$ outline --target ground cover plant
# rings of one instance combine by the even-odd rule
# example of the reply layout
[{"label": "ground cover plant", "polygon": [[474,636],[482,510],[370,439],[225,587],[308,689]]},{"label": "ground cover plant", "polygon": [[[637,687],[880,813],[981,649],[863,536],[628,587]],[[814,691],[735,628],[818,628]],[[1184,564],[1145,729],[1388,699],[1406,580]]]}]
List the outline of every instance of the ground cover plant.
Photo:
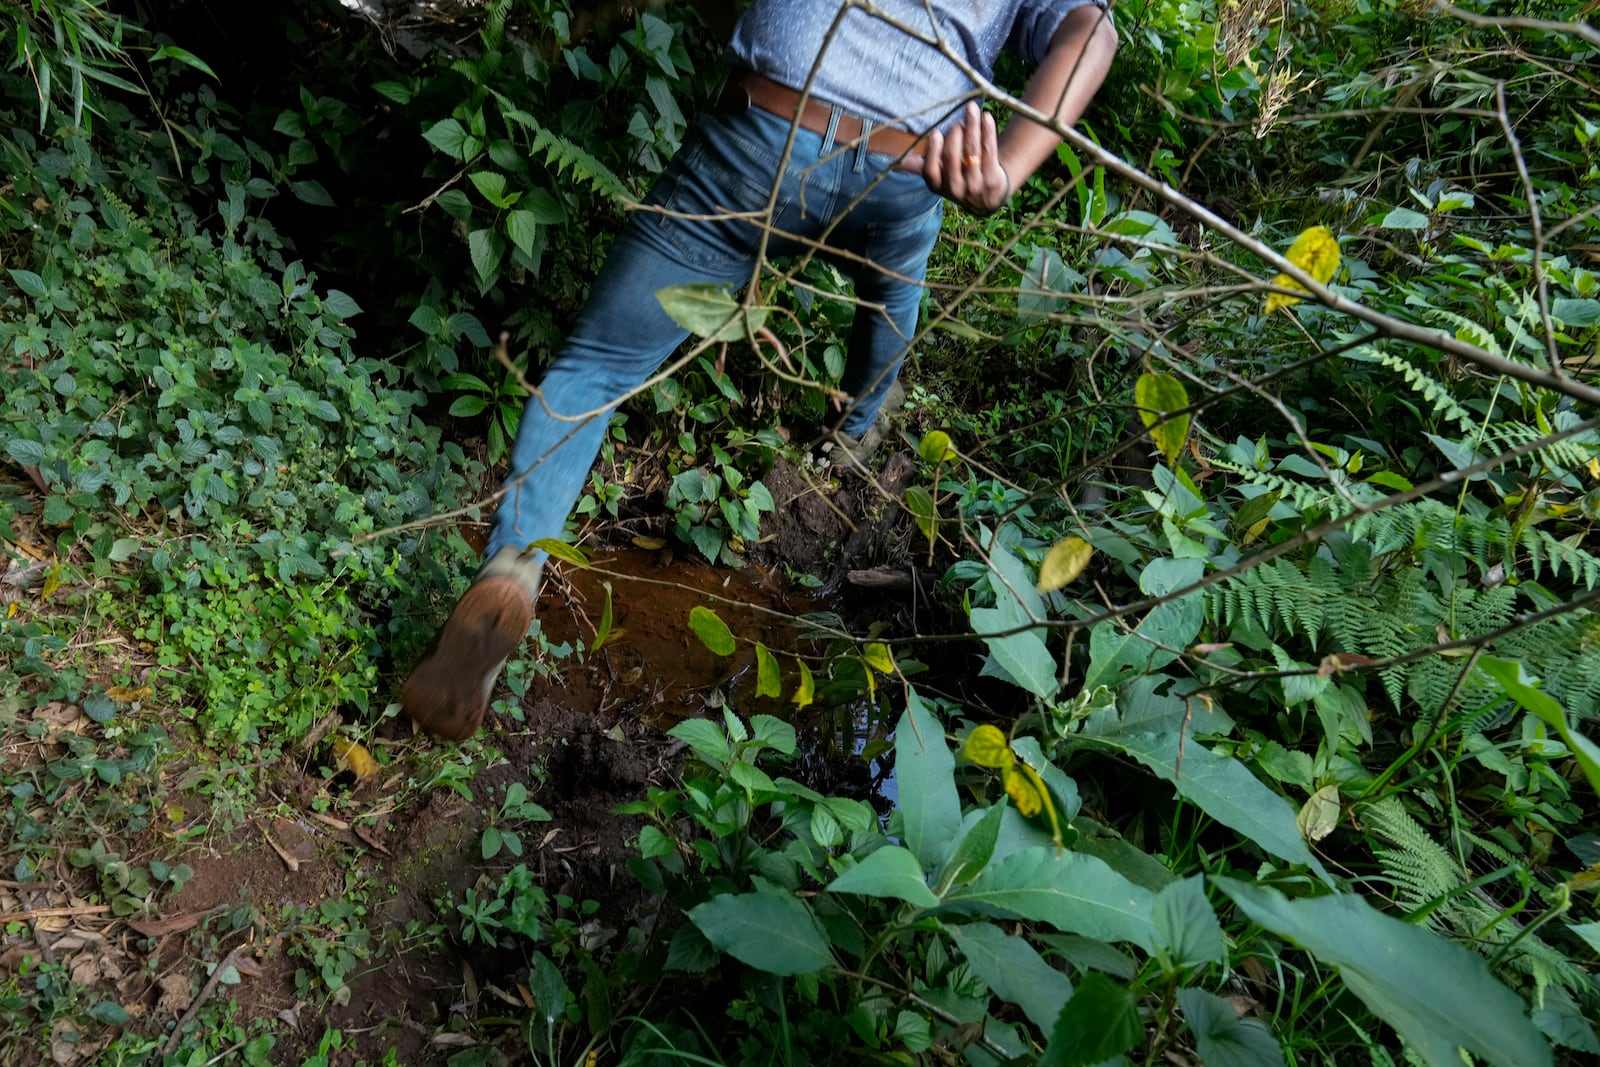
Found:
[{"label": "ground cover plant", "polygon": [[842,473],[810,448],[841,370],[850,288],[823,262],[769,263],[756,291],[654,294],[698,336],[662,377],[619,410],[589,489],[552,562],[537,625],[477,740],[444,746],[402,728],[391,694],[471,568],[509,433],[614,230],[719,80],[716,44],[736,5],[586,6],[516,0],[425,7],[398,21],[308,0],[197,20],[180,0],[115,13],[93,0],[42,0],[1,10],[0,143],[0,538],[0,783],[7,789],[0,915],[0,1057],[8,1063],[862,1063],[1588,1063],[1599,1052],[1599,808],[1600,594],[1595,32],[1578,4],[1126,0],[1115,7],[1123,48],[1098,106],[1008,209],[986,220],[949,213],[891,447],[869,480]]}]

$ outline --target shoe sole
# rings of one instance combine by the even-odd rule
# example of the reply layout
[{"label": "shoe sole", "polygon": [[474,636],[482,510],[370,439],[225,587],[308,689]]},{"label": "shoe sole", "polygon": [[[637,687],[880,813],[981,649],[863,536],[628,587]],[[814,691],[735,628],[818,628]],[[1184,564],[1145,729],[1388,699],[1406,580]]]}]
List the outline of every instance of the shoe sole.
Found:
[{"label": "shoe sole", "polygon": [[426,732],[451,740],[464,740],[476,732],[487,711],[489,698],[501,669],[526,636],[532,619],[532,603],[525,586],[513,577],[497,576],[479,580],[468,590],[436,636],[433,645],[403,684],[399,700],[406,715]]}]

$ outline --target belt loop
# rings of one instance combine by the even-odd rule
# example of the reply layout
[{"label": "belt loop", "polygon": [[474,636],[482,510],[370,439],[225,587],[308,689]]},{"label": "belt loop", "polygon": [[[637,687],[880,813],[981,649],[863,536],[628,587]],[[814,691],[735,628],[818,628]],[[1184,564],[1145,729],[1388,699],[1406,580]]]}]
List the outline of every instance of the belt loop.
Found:
[{"label": "belt loop", "polygon": [[875,127],[873,121],[863,116],[860,137],[857,147],[853,169],[857,173],[862,173],[866,170],[867,158],[869,151],[869,144]]},{"label": "belt loop", "polygon": [[830,107],[828,123],[819,153],[819,158],[825,156],[830,152],[834,145],[841,116],[841,111],[835,107]]}]

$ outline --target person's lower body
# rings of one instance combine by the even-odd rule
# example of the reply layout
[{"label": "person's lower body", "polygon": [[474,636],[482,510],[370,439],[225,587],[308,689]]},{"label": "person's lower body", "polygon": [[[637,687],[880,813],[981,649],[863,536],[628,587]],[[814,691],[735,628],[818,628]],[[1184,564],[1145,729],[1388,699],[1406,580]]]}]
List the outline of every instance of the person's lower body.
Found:
[{"label": "person's lower body", "polygon": [[[893,159],[858,148],[837,149],[828,135],[799,130],[787,166],[782,166],[789,121],[754,109],[735,114],[711,113],[703,116],[668,169],[618,238],[568,341],[524,412],[486,554],[485,565],[401,690],[401,703],[407,715],[429,732],[456,739],[470,736],[482,721],[498,671],[527,634],[545,555],[536,542],[559,536],[600,449],[613,409],[646,382],[688,335],[665,311],[655,294],[674,285],[707,283],[736,289],[750,280],[759,259],[814,251],[835,261],[856,283],[857,306],[841,388],[853,398],[838,429],[852,441],[869,435],[915,330],[927,261],[939,230],[942,206],[917,176],[888,170]],[[775,181],[782,176],[769,227],[762,227]]]}]

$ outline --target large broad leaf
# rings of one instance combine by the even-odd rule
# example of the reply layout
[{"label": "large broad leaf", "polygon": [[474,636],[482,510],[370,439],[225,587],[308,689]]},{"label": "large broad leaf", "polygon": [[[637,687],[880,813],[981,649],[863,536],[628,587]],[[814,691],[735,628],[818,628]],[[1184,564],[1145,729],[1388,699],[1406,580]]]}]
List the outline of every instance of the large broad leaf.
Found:
[{"label": "large broad leaf", "polygon": [[1224,933],[1209,902],[1205,896],[1202,876],[1196,875],[1187,879],[1171,883],[1156,896],[1153,917],[1158,942],[1178,965],[1184,967],[1227,960]]},{"label": "large broad leaf", "polygon": [[897,725],[895,735],[895,779],[905,843],[925,868],[931,868],[945,861],[961,823],[960,803],[954,782],[954,758],[945,739],[943,727],[927,709],[914,690],[908,690],[907,706]]},{"label": "large broad leaf", "polygon": [[[1084,678],[1084,688],[1091,691],[1097,686],[1117,686],[1134,674],[1154,671],[1176,659],[1179,651],[1189,646],[1198,634],[1205,618],[1201,596],[1197,593],[1154,607],[1132,632],[1110,620],[1090,626],[1090,663]],[[1163,558],[1151,561],[1140,575],[1140,588],[1148,596],[1158,597],[1191,585],[1203,576],[1204,560]]]},{"label": "large broad leaf", "polygon": [[1050,966],[1026,940],[1006,934],[993,924],[980,922],[949,927],[948,931],[975,973],[1001,999],[1015,1004],[1045,1033],[1049,1033],[1073,990],[1066,975]]},{"label": "large broad leaf", "polygon": [[892,845],[879,848],[855,866],[838,877],[828,887],[829,891],[903,900],[920,907],[931,907],[938,904],[938,899],[925,882],[922,867],[914,855],[906,849]]},{"label": "large broad leaf", "polygon": [[1154,893],[1135,885],[1096,858],[1044,847],[1023,850],[991,864],[971,885],[954,889],[945,896],[945,904],[962,910],[1048,923],[1063,932],[1077,933],[1105,941],[1128,941],[1148,950],[1153,942],[1152,917]]},{"label": "large broad leaf", "polygon": [[1521,998],[1496,980],[1480,955],[1425,930],[1378,912],[1356,896],[1345,894],[1293,901],[1272,890],[1216,875],[1214,881],[1252,921],[1306,949],[1322,961],[1338,968],[1347,986],[1378,1016],[1388,1022],[1424,1061],[1438,1067],[1461,1067],[1460,1047],[1502,1067],[1539,1067],[1553,1063],[1550,1047],[1530,1021]]},{"label": "large broad leaf", "polygon": [[[1193,802],[1213,818],[1249,838],[1266,851],[1288,862],[1306,865],[1326,876],[1320,862],[1311,854],[1299,830],[1295,808],[1261,782],[1240,761],[1213,753],[1192,734],[1227,732],[1232,723],[1198,696],[1182,699],[1155,691],[1170,679],[1158,676],[1135,679],[1119,695],[1119,710],[1096,713],[1088,720],[1083,737],[1133,757],[1160,777],[1175,784],[1180,795]],[[1184,729],[1186,712],[1190,722]]]},{"label": "large broad leaf", "polygon": [[792,896],[758,892],[738,895],[724,894],[700,905],[689,911],[689,918],[715,947],[753,967],[773,974],[788,975],[816,972],[834,964],[828,939],[819,922],[803,902]]},{"label": "large broad leaf", "polygon": [[1186,988],[1177,991],[1177,999],[1189,1028],[1194,1035],[1197,1049],[1206,1067],[1284,1067],[1285,1059],[1279,1042],[1261,1020],[1241,1019],[1230,1000],[1201,990]]}]

